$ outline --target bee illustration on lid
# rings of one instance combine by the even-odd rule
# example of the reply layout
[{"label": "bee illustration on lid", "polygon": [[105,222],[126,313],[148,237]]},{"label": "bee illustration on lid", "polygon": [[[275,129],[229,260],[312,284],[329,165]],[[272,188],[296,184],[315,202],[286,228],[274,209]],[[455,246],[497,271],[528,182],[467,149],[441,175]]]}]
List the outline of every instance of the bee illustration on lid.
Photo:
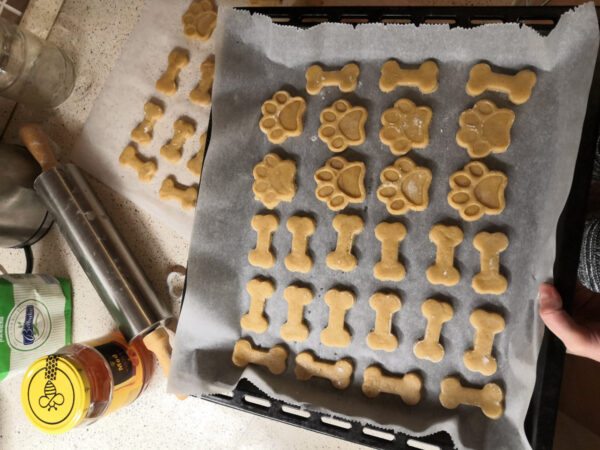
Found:
[{"label": "bee illustration on lid", "polygon": [[49,412],[53,407],[56,411],[59,408],[56,408],[64,403],[64,397],[62,394],[58,393],[56,388],[52,381],[48,380],[44,387],[44,395],[39,398],[39,405],[43,408],[47,408]]}]

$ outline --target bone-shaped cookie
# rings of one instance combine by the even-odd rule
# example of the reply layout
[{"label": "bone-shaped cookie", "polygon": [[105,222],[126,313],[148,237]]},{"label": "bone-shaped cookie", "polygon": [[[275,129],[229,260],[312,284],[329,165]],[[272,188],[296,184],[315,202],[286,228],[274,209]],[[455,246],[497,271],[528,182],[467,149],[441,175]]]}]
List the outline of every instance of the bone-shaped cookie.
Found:
[{"label": "bone-shaped cookie", "polygon": [[253,347],[249,340],[244,339],[240,339],[235,344],[232,358],[232,362],[239,367],[245,367],[251,363],[267,367],[270,372],[277,375],[285,372],[288,352],[283,346],[277,345],[268,350],[264,350]]},{"label": "bone-shaped cookie", "polygon": [[475,237],[473,242],[474,246],[480,253],[480,263],[481,271],[472,278],[472,287],[477,293],[484,294],[502,294],[507,288],[508,283],[506,278],[500,274],[500,253],[505,250],[508,246],[509,241],[506,235],[499,232],[495,233],[479,232]]},{"label": "bone-shaped cookie", "polygon": [[349,360],[343,359],[333,363],[316,360],[312,353],[306,352],[302,352],[296,358],[295,375],[300,380],[308,380],[314,376],[324,378],[329,380],[336,389],[344,389],[348,387],[350,383],[352,374],[354,369],[352,364]]},{"label": "bone-shaped cookie", "polygon": [[144,146],[148,145],[152,139],[152,130],[157,121],[164,115],[164,111],[162,107],[148,100],[144,106],[145,117],[136,128],[133,129],[130,135],[132,140],[138,143],[139,145]]},{"label": "bone-shaped cookie", "polygon": [[243,316],[240,321],[241,327],[245,330],[257,333],[263,333],[267,330],[269,322],[264,315],[264,309],[266,300],[274,294],[274,286],[270,281],[254,278],[247,283],[246,289],[250,297],[250,305],[248,313]]},{"label": "bone-shaped cookie", "polygon": [[324,345],[332,347],[345,347],[349,345],[351,341],[351,335],[345,326],[345,316],[347,311],[354,306],[356,300],[354,294],[349,291],[345,291],[334,289],[330,289],[324,296],[325,303],[330,307],[329,316],[329,321],[327,327],[321,331],[321,341]]},{"label": "bone-shaped cookie", "polygon": [[211,101],[211,94],[214,77],[215,63],[211,60],[206,60],[200,65],[201,77],[198,86],[191,91],[189,97],[192,102],[204,106],[210,105]]},{"label": "bone-shaped cookie", "polygon": [[342,92],[352,92],[356,87],[360,71],[358,66],[353,63],[345,65],[340,71],[325,71],[318,65],[314,65],[309,68],[306,73],[306,89],[309,94],[316,95],[321,91],[323,87],[332,86],[338,86]]},{"label": "bone-shaped cookie", "polygon": [[403,279],[406,273],[404,265],[398,261],[398,247],[400,243],[406,236],[406,229],[404,225],[400,223],[394,223],[382,222],[375,227],[375,236],[381,243],[381,260],[375,264],[373,271],[375,278],[384,281],[399,281]]},{"label": "bone-shaped cookie", "polygon": [[284,261],[286,267],[289,271],[294,272],[307,273],[312,269],[313,263],[311,258],[307,253],[308,239],[315,231],[316,227],[314,219],[306,217],[293,216],[288,219],[286,226],[292,235],[292,242],[291,251],[286,257]]},{"label": "bone-shaped cookie", "polygon": [[171,178],[166,178],[162,183],[161,187],[159,190],[159,196],[163,201],[174,200],[178,200],[184,210],[189,210],[195,207],[198,193],[197,188],[192,186],[188,187],[180,188],[176,185],[175,181]]},{"label": "bone-shaped cookie", "polygon": [[313,295],[310,289],[291,285],[286,288],[284,292],[284,298],[288,304],[288,311],[287,322],[283,324],[280,330],[282,338],[288,341],[294,341],[301,342],[307,339],[309,334],[308,326],[303,322],[303,312],[304,306],[310,303],[313,299]]},{"label": "bone-shaped cookie", "polygon": [[402,305],[399,297],[393,294],[387,294],[379,292],[370,297],[369,304],[376,312],[376,317],[374,330],[367,335],[367,343],[370,348],[377,350],[393,351],[398,345],[398,339],[392,332],[392,318],[394,313],[400,309]]},{"label": "bone-shaped cookie", "polygon": [[187,52],[175,49],[176,50],[171,51],[168,57],[168,66],[164,73],[156,82],[155,87],[158,91],[170,96],[176,93],[177,89],[176,79],[179,73],[189,62],[189,57]]},{"label": "bone-shaped cookie", "polygon": [[463,356],[463,361],[465,365],[469,370],[479,372],[485,375],[491,375],[495,373],[497,369],[497,360],[491,355],[492,351],[495,334],[500,333],[505,327],[505,320],[498,314],[479,309],[472,312],[470,319],[471,325],[475,328],[474,343],[473,349],[466,352]]},{"label": "bone-shaped cookie", "polygon": [[379,367],[375,366],[371,366],[366,368],[363,374],[362,392],[369,398],[373,398],[382,393],[387,393],[400,396],[406,405],[416,405],[420,400],[421,396],[422,380],[416,373],[408,373],[403,376],[390,376],[384,375]]},{"label": "bone-shaped cookie", "polygon": [[329,253],[326,259],[326,264],[330,269],[348,272],[354,270],[357,266],[357,259],[352,253],[352,249],[355,236],[363,230],[364,226],[364,222],[359,216],[339,214],[333,219],[333,228],[339,233],[335,250]]},{"label": "bone-shaped cookie", "polygon": [[479,407],[486,416],[492,419],[497,419],[501,417],[504,411],[502,403],[504,395],[500,387],[494,383],[488,383],[482,389],[464,387],[456,377],[448,377],[441,381],[441,391],[439,399],[443,407],[450,409],[454,409],[463,404]]},{"label": "bone-shaped cookie", "polygon": [[199,177],[201,175],[204,158],[205,149],[206,145],[207,134],[203,133],[199,138],[200,144],[200,148],[195,156],[190,159],[187,164],[188,170],[193,174]]},{"label": "bone-shaped cookie", "polygon": [[173,126],[174,132],[173,136],[169,142],[161,147],[160,151],[160,155],[171,163],[175,163],[180,160],[182,153],[182,148],[186,140],[195,133],[195,126],[183,120],[180,119],[175,121]]},{"label": "bone-shaped cookie", "polygon": [[430,283],[435,284],[442,284],[446,286],[452,286],[458,283],[460,279],[460,273],[454,266],[454,249],[463,241],[463,233],[459,227],[455,226],[447,226],[440,224],[436,224],[431,229],[429,235],[429,240],[437,246],[435,263],[427,269],[426,276]]},{"label": "bone-shaped cookie", "polygon": [[280,223],[276,215],[257,215],[253,217],[251,224],[252,228],[257,232],[257,243],[255,249],[251,250],[248,256],[248,259],[251,264],[258,267],[269,268],[275,264],[275,256],[270,249],[272,234],[277,228]]},{"label": "bone-shaped cookie", "polygon": [[470,72],[470,77],[466,86],[466,92],[472,96],[477,96],[488,90],[496,91],[508,94],[509,99],[515,104],[521,104],[525,102],[530,98],[532,89],[536,83],[536,77],[535,73],[529,70],[523,70],[514,75],[508,75],[493,72],[488,64],[481,63],[474,66]]},{"label": "bone-shaped cookie", "polygon": [[445,352],[443,347],[439,341],[443,323],[448,322],[453,316],[453,309],[451,305],[447,303],[438,301],[434,299],[428,299],[423,304],[421,309],[423,316],[427,318],[427,325],[424,338],[416,342],[413,348],[414,355],[421,359],[427,359],[433,362],[439,362],[443,357]]},{"label": "bone-shaped cookie", "polygon": [[143,161],[135,148],[131,144],[124,149],[119,158],[119,163],[123,166],[132,168],[137,172],[139,180],[145,183],[150,182],[154,176],[157,170],[157,164],[153,161]]},{"label": "bone-shaped cookie", "polygon": [[438,67],[436,63],[432,61],[427,61],[421,64],[419,68],[415,70],[409,69],[401,69],[399,65],[396,61],[390,60],[383,64],[381,71],[381,75],[379,83],[380,89],[384,92],[390,92],[398,86],[418,87],[423,94],[428,94],[436,91],[438,84],[437,75],[438,77]]}]

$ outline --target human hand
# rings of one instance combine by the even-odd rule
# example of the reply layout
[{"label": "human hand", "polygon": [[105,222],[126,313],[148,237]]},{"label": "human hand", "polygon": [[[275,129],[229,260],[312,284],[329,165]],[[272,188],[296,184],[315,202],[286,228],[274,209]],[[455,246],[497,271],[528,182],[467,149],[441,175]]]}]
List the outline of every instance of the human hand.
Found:
[{"label": "human hand", "polygon": [[542,283],[539,290],[539,313],[541,318],[546,325],[565,345],[569,353],[589,358],[600,362],[600,295],[593,292],[578,284],[574,296],[571,316],[562,307],[563,303],[559,293],[553,285]]}]

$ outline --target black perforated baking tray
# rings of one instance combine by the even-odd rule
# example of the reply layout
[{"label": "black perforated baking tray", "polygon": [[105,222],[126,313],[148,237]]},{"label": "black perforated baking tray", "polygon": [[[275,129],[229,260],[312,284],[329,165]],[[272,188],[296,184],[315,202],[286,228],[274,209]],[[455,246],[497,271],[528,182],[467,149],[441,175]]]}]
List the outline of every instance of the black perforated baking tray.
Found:
[{"label": "black perforated baking tray", "polygon": [[[543,34],[548,34],[568,7],[325,7],[319,8],[297,7],[271,7],[267,8],[242,8],[267,15],[276,23],[301,27],[310,27],[322,22],[366,23],[413,23],[417,25],[429,23],[446,23],[451,27],[473,27],[488,23],[511,22],[529,25]],[[406,449],[423,448],[421,442],[445,449],[456,448],[448,433],[441,432],[417,438],[380,427],[364,426],[359,423],[325,415],[308,409],[302,410],[266,395],[247,380],[242,378],[231,395],[205,395],[203,399],[303,428],[375,448],[392,449]],[[585,217],[586,202],[595,151],[599,144],[600,106],[600,72],[597,62],[590,93],[573,181],[568,199],[559,219],[556,238],[556,258],[554,268],[554,283],[564,300],[565,308],[569,309],[575,288],[579,255]],[[525,421],[525,430],[532,449],[552,449],[565,351],[563,344],[546,329],[538,359],[536,384]],[[211,138],[209,125],[207,144]]]}]

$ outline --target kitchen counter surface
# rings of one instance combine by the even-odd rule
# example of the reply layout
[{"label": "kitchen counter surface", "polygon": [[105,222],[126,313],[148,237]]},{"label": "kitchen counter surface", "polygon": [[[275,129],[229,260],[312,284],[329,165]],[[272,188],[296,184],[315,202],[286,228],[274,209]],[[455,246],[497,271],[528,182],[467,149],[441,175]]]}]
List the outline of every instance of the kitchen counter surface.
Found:
[{"label": "kitchen counter surface", "polygon": [[[159,366],[146,392],[133,404],[116,412],[88,427],[80,427],[64,435],[50,436],[37,431],[26,418],[20,403],[21,373],[0,382],[0,449],[31,448],[174,448],[186,445],[204,448],[324,448],[364,448],[346,442],[192,398],[181,401],[166,392],[166,381]],[[96,97],[137,20],[146,0],[65,0],[58,15],[59,0],[53,0],[36,18],[27,18],[33,25],[48,22],[53,24],[47,38],[62,47],[73,59],[78,74],[74,92],[64,104],[52,111],[32,111],[20,105],[15,109],[3,135],[3,142],[18,142],[17,127],[27,121],[41,123],[49,136],[62,150],[59,159],[68,160],[69,150],[75,143]],[[166,275],[176,266],[185,266],[189,247],[188,239],[180,236],[98,181],[89,177],[91,184],[160,296],[167,299]],[[73,342],[80,342],[103,335],[115,329],[114,323],[57,229],[53,228],[41,241],[33,246],[35,273],[44,273],[71,279],[73,286]],[[9,273],[24,272],[25,264],[23,250],[0,249],[0,268]],[[31,0],[30,6],[40,7],[41,0]],[[180,304],[172,302],[173,311],[178,311]],[[443,2],[446,6],[455,2]]]}]

